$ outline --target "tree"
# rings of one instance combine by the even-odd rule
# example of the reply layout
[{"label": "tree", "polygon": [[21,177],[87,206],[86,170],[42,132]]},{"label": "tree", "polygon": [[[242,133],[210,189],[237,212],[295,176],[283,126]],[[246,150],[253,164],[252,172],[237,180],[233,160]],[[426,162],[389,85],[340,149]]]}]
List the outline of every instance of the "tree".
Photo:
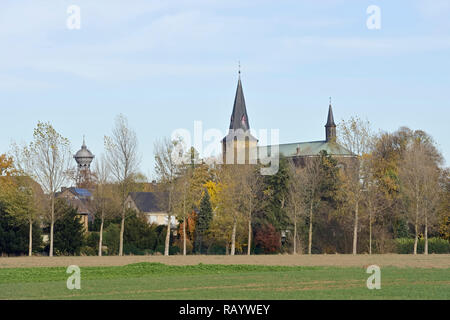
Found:
[{"label": "tree", "polygon": [[263,180],[264,188],[262,193],[263,195],[263,217],[260,218],[258,222],[262,224],[271,224],[278,231],[285,230],[290,223],[289,219],[286,213],[286,204],[288,185],[289,178],[288,161],[285,157],[280,157],[279,162],[279,169],[276,174],[265,176]]},{"label": "tree", "polygon": [[346,169],[347,195],[348,200],[353,204],[354,208],[353,248],[353,254],[357,254],[358,224],[360,203],[362,198],[363,191],[366,183],[365,179],[364,168],[365,156],[370,153],[372,145],[372,136],[369,121],[363,121],[357,117],[352,117],[347,121],[342,121],[339,127],[339,141],[344,147],[350,151],[357,157],[356,161],[350,162],[348,168]]},{"label": "tree", "polygon": [[414,227],[415,236],[414,247],[414,254],[417,254],[418,237],[422,219],[424,220],[425,230],[425,254],[428,254],[428,223],[431,216],[435,211],[436,201],[436,197],[438,193],[439,165],[442,161],[442,157],[437,151],[433,144],[431,137],[422,131],[410,132],[410,137],[409,142],[404,150],[400,170],[400,178],[405,204],[412,214],[409,215]]},{"label": "tree", "polygon": [[365,186],[363,200],[368,213],[369,231],[369,254],[372,254],[372,250],[373,228],[374,221],[377,214],[390,207],[392,203],[383,191],[376,177],[375,173],[376,167],[373,155],[365,155],[364,163],[365,167],[364,169],[365,175]]},{"label": "tree", "polygon": [[189,215],[192,211],[194,207],[193,199],[192,195],[191,190],[193,186],[193,173],[194,169],[191,165],[187,165],[183,163],[180,167],[178,175],[174,183],[173,204],[174,212],[177,212],[177,217],[182,224],[182,229],[181,233],[183,237],[183,255],[186,255],[187,251],[187,222]]},{"label": "tree", "polygon": [[43,197],[42,190],[37,183],[16,168],[15,169],[13,158],[5,155],[0,155],[0,190],[2,191],[0,194],[0,201],[3,201],[6,211],[17,219],[21,223],[28,224],[29,235],[28,254],[30,256],[32,255],[33,247],[33,226],[38,212],[43,210]]},{"label": "tree", "polygon": [[202,248],[203,237],[209,228],[213,217],[213,214],[209,195],[206,190],[203,197],[201,201],[196,224],[195,249],[196,252],[201,254]]},{"label": "tree", "polygon": [[440,196],[440,200],[438,205],[439,213],[439,233],[442,238],[450,241],[450,172],[449,168],[445,168],[447,169],[442,170],[440,180],[441,189],[439,194]]},{"label": "tree", "polygon": [[[21,221],[16,216],[11,214],[6,210],[5,205],[1,200],[0,203],[0,256],[4,254],[13,255],[20,255],[29,253],[29,228]],[[32,250],[35,252],[40,250],[42,245],[41,234],[41,230],[38,224],[33,222],[32,229]]]},{"label": "tree", "polygon": [[115,204],[112,187],[110,183],[111,170],[109,164],[104,155],[101,155],[95,163],[94,169],[94,173],[95,183],[93,206],[96,212],[100,219],[100,226],[98,248],[98,256],[102,256],[103,236],[104,224],[106,216],[112,216],[115,210]]},{"label": "tree", "polygon": [[305,181],[303,181],[304,175],[301,168],[297,167],[292,161],[289,164],[289,179],[287,199],[287,211],[294,225],[294,230],[293,235],[294,239],[293,248],[293,253],[297,255],[298,232],[297,227],[300,216],[304,215],[305,209],[305,198],[306,196]]},{"label": "tree", "polygon": [[55,209],[55,196],[57,191],[64,185],[68,178],[67,174],[71,165],[72,155],[69,141],[56,131],[50,123],[38,122],[33,134],[33,140],[29,145],[22,148],[23,149],[16,148],[16,162],[19,170],[29,176],[40,184],[44,192],[48,195],[50,203],[50,239],[49,256],[53,256],[54,239]]},{"label": "tree", "polygon": [[60,217],[55,223],[54,227],[55,233],[55,240],[54,244],[56,253],[57,252],[64,255],[79,255],[84,242],[84,228],[79,218],[77,209],[66,203],[64,199],[57,199],[55,206],[57,212]]},{"label": "tree", "polygon": [[243,202],[242,207],[246,212],[248,223],[247,255],[251,254],[252,233],[253,235],[252,226],[252,218],[254,213],[260,206],[258,199],[262,190],[262,176],[260,175],[258,166],[250,165],[243,165],[241,168],[241,198]]},{"label": "tree", "polygon": [[[215,186],[212,191],[211,196],[213,198],[214,212],[214,218],[211,227],[211,232],[217,240],[224,241],[226,245],[226,252],[232,255],[236,254],[236,248],[240,249],[241,245],[239,241],[242,230],[242,223],[238,223],[245,218],[245,212],[240,206],[243,204],[239,181],[239,165],[223,165],[216,171],[215,182]],[[208,190],[212,185],[208,183]]]},{"label": "tree", "polygon": [[167,229],[165,243],[164,255],[169,256],[170,240],[171,219],[174,212],[174,203],[175,181],[178,175],[179,170],[179,166],[182,161],[180,161],[183,156],[182,145],[182,141],[178,139],[171,140],[166,138],[161,141],[156,142],[154,146],[155,166],[155,172],[160,186],[164,194],[167,194],[167,199],[165,196],[164,198],[168,216],[167,225]]},{"label": "tree", "polygon": [[[198,152],[192,147],[191,147],[178,165],[177,174],[174,184],[173,204],[174,210],[177,214],[178,219],[182,225],[182,230],[179,231],[183,238],[183,255],[186,255],[187,236],[188,230],[186,229],[189,218],[189,216],[195,214],[194,210],[198,208],[205,192],[205,184],[210,179],[209,166],[201,162],[198,156]],[[182,143],[180,139],[179,143]]]},{"label": "tree", "polygon": [[314,218],[314,213],[315,209],[319,206],[321,199],[321,183],[323,178],[323,174],[321,168],[321,158],[317,157],[314,157],[307,160],[306,165],[301,171],[299,176],[300,180],[304,182],[304,202],[306,205],[309,213],[308,222],[309,226],[308,239],[308,254],[312,253],[313,222]]},{"label": "tree", "polygon": [[105,136],[105,140],[106,158],[111,170],[112,175],[115,179],[119,187],[119,191],[121,203],[121,226],[119,244],[119,255],[123,256],[123,244],[126,212],[125,203],[127,197],[133,186],[135,176],[137,172],[140,161],[138,154],[138,143],[136,133],[128,126],[128,121],[124,115],[120,114],[116,119],[114,128],[113,128],[111,136]]}]

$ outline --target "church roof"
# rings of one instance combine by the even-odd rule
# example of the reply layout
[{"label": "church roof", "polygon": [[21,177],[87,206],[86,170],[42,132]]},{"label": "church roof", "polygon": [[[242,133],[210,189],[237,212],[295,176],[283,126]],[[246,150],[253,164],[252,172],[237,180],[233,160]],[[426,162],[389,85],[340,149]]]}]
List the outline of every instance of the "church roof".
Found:
[{"label": "church roof", "polygon": [[235,129],[233,130],[241,129],[245,131],[250,129],[249,123],[243,91],[240,76],[239,78],[235,98],[233,109],[230,121],[230,125],[229,129]]},{"label": "church roof", "polygon": [[327,121],[326,126],[329,127],[333,126],[335,127],[336,125],[334,121],[334,118],[331,104],[330,102],[329,108]]},{"label": "church roof", "polygon": [[238,140],[243,140],[247,138],[251,141],[257,141],[257,139],[249,133],[250,127],[246,107],[245,100],[243,92],[241,78],[239,76],[233,109],[230,121],[229,132],[223,139],[222,141],[231,141],[235,138]]},{"label": "church roof", "polygon": [[[315,156],[319,155],[320,151],[325,150],[328,154],[338,156],[354,156],[351,151],[348,150],[334,141],[314,141],[310,142],[304,142],[284,144],[279,144],[279,154],[288,157]],[[271,150],[273,146],[263,146],[258,148],[258,153],[260,157],[266,155],[271,155]]]}]

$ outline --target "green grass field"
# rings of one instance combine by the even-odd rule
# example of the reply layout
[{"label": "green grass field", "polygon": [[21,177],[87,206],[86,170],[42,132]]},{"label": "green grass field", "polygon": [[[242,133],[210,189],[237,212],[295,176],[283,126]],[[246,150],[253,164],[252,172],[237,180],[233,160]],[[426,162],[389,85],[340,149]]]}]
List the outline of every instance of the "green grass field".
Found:
[{"label": "green grass field", "polygon": [[66,283],[68,276],[64,267],[6,268],[0,269],[0,299],[202,299],[331,299],[450,299],[450,269],[382,267],[381,272],[381,290],[368,290],[365,283],[369,275],[363,267],[313,267],[237,265],[210,265],[202,264],[187,266],[171,266],[158,263],[139,263],[123,266],[97,267],[81,267],[81,290],[67,290]]}]

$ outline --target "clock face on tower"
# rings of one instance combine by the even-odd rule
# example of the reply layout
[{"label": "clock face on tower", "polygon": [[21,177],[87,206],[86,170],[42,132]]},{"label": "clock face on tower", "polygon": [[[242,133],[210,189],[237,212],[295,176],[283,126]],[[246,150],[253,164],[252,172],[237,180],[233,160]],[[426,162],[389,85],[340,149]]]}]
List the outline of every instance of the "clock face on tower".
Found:
[{"label": "clock face on tower", "polygon": [[241,122],[244,127],[246,127],[246,118],[244,114],[241,119]]}]

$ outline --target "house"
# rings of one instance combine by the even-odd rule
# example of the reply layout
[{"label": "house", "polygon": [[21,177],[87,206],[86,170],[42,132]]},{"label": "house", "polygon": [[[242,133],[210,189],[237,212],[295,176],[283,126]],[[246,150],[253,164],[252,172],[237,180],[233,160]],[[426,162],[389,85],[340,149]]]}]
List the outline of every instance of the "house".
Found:
[{"label": "house", "polygon": [[93,199],[92,193],[87,189],[71,187],[70,188],[66,188],[62,187],[60,192],[56,194],[56,198],[63,198],[67,200],[68,204],[77,209],[78,215],[84,227],[85,231],[88,231],[88,223],[94,220],[94,214],[91,208],[91,202]]},{"label": "house", "polygon": [[[149,224],[164,225],[168,225],[168,216],[167,212],[163,207],[162,203],[164,200],[165,194],[160,192],[131,192],[128,196],[125,203],[126,208],[134,210],[139,213],[143,214],[146,218]],[[171,228],[175,229],[178,223],[175,216],[171,216]]]}]

